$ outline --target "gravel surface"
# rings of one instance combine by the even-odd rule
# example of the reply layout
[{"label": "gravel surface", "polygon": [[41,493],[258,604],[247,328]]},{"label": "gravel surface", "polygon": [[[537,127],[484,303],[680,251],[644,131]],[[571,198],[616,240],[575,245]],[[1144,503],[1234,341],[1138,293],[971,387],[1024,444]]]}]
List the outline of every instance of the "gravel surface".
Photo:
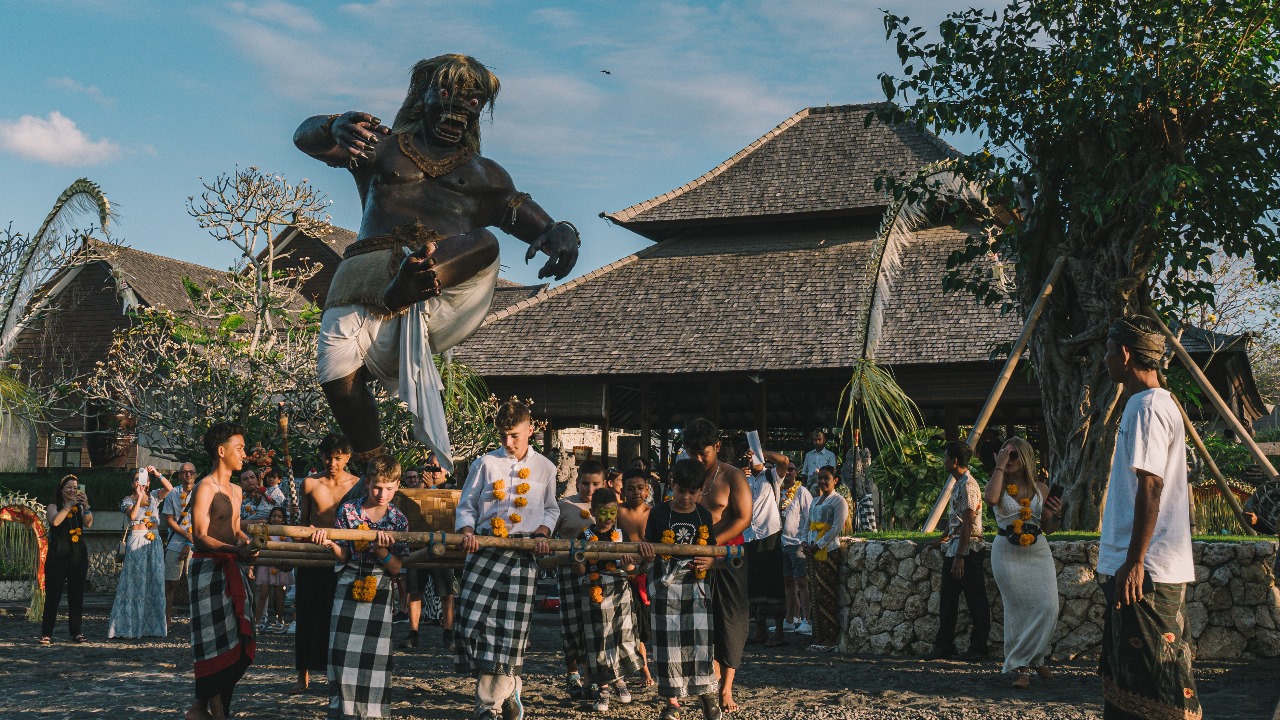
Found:
[{"label": "gravel surface", "polygon": [[[808,651],[797,635],[783,648],[751,647],[739,675],[737,698],[744,708],[734,719],[870,720],[1072,720],[1101,717],[1100,686],[1091,663],[1073,663],[1057,667],[1054,681],[1035,681],[1029,691],[1013,691],[994,660],[978,664],[820,654]],[[175,718],[189,705],[192,682],[186,620],[178,621],[170,638],[135,641],[105,640],[106,614],[99,609],[87,617],[85,631],[92,641],[80,646],[67,641],[64,621],[51,648],[36,645],[37,626],[16,617],[0,617],[0,717],[10,720],[38,718]],[[424,647],[395,656],[394,717],[465,720],[469,715],[473,686],[467,679],[453,674],[439,628],[423,627]],[[323,677],[301,697],[284,694],[293,681],[293,637],[286,634],[261,637],[257,660],[237,689],[236,712],[242,718],[323,718],[327,702]],[[1218,720],[1266,720],[1280,697],[1280,660],[1203,663],[1196,668],[1207,719]],[[536,615],[531,651],[526,659],[525,702],[527,718],[586,718],[596,715],[588,707],[570,702],[560,688],[558,617],[553,612]],[[612,704],[610,718],[656,719],[659,701],[651,690],[635,690],[636,701],[630,705]],[[685,720],[701,720],[701,711],[687,708]],[[407,632],[407,624],[396,625],[396,640]]]}]

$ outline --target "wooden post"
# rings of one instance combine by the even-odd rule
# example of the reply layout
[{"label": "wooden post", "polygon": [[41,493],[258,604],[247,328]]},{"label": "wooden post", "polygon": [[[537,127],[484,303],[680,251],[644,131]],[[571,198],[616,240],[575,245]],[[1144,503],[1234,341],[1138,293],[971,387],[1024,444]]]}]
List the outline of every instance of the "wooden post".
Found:
[{"label": "wooden post", "polygon": [[[665,478],[669,467],[670,449],[669,443],[670,439],[671,429],[669,420],[664,419],[660,424],[660,430],[661,431],[659,461],[660,466],[658,469],[659,475]],[[655,501],[660,501],[662,498],[656,498]]]},{"label": "wooden post", "polygon": [[[1027,345],[1066,262],[1066,256],[1060,256],[1052,266],[1040,293],[1029,312],[1021,333],[1012,350],[967,440],[970,447],[974,448],[991,417]],[[954,477],[949,476],[947,482],[923,528],[923,532],[933,532],[945,510],[955,483]]]},{"label": "wooden post", "polygon": [[651,454],[652,427],[651,416],[652,410],[651,406],[652,382],[646,382],[641,389],[640,444],[639,453],[644,459],[647,466],[650,462]]},{"label": "wooden post", "polygon": [[762,446],[766,448],[770,447],[768,440],[767,413],[767,386],[766,382],[762,376],[756,375],[762,379],[758,384],[760,391],[760,399],[758,411],[758,417],[757,428],[759,433]]},{"label": "wooden post", "polygon": [[713,380],[712,419],[717,428],[721,428],[721,384],[718,376]]},{"label": "wooden post", "polygon": [[604,386],[604,406],[603,418],[601,426],[601,462],[607,469],[610,464],[609,437],[610,431],[610,401],[609,386],[606,382]]}]

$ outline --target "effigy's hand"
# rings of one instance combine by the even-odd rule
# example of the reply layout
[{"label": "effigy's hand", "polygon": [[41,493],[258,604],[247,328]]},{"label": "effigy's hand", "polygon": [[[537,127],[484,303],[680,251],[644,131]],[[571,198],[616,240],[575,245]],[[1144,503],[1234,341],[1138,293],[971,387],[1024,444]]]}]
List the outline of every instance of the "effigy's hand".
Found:
[{"label": "effigy's hand", "polygon": [[379,119],[367,113],[356,111],[341,114],[329,123],[329,132],[337,146],[348,153],[351,159],[370,159],[372,151],[382,137],[390,134],[391,130],[381,124]]},{"label": "effigy's hand", "polygon": [[538,278],[553,277],[558,280],[567,276],[576,263],[581,242],[575,227],[570,223],[561,221],[557,223],[531,243],[525,258],[526,264],[535,257],[538,251],[544,252],[550,259],[539,271]]}]

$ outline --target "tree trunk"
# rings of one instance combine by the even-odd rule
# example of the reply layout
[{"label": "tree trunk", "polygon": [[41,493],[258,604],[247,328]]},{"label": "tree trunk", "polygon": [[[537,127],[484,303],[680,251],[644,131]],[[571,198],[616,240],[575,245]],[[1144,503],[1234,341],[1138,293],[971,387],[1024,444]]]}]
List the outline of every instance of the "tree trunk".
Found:
[{"label": "tree trunk", "polygon": [[1064,485],[1064,528],[1091,532],[1099,528],[1118,425],[1123,408],[1118,385],[1110,380],[1104,362],[1106,333],[1113,318],[1139,312],[1138,295],[1151,261],[1145,257],[1133,258],[1132,249],[1142,247],[1145,230],[1139,223],[1117,223],[1110,230],[1066,239],[1056,232],[1045,233],[1034,246],[1045,249],[1020,268],[1019,301],[1025,317],[1058,251],[1067,253],[1068,261],[1063,277],[1030,341],[1029,352],[1041,390],[1049,456],[1042,459],[1049,471],[1052,483]]}]

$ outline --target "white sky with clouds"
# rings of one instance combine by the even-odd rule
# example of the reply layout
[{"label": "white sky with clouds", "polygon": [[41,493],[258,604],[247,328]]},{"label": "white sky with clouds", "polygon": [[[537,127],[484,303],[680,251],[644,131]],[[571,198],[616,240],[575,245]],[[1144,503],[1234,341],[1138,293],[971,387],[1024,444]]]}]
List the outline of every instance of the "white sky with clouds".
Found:
[{"label": "white sky with clouds", "polygon": [[[665,1],[548,3],[483,0],[379,0],[357,3],[246,2],[174,3],[161,0],[48,0],[40,3],[6,3],[0,43],[0,222],[33,232],[61,190],[81,175],[100,183],[121,214],[113,233],[131,246],[215,267],[229,267],[233,249],[206,236],[185,212],[186,197],[200,192],[199,179],[250,164],[297,181],[306,177],[331,197],[333,222],[356,231],[361,211],[350,176],[306,157],[292,146],[292,132],[305,117],[360,108],[390,122],[407,89],[407,70],[418,59],[449,52],[471,54],[491,67],[503,82],[495,111],[482,127],[483,153],[505,166],[516,182],[556,218],[570,220],[582,230],[584,245],[575,276],[647,246],[647,241],[597,218],[674,188],[707,171],[805,106],[882,100],[876,73],[899,69],[892,44],[884,39],[880,7],[935,28],[947,10],[966,6],[942,0],[737,0],[715,3]],[[542,260],[525,267],[522,242],[503,238],[504,276],[533,283]]]}]

